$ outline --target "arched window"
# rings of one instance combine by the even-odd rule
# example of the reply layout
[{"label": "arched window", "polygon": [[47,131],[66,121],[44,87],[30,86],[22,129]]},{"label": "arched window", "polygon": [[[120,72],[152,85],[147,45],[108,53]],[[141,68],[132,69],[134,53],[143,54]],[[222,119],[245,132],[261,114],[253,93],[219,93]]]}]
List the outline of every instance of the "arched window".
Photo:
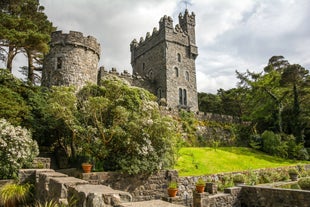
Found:
[{"label": "arched window", "polygon": [[177,58],[178,62],[181,62],[181,54],[179,53],[177,53]]},{"label": "arched window", "polygon": [[151,69],[148,74],[149,77],[152,81],[153,77],[153,71]]},{"label": "arched window", "polygon": [[177,67],[174,68],[175,72],[175,77],[179,77],[179,71]]},{"label": "arched window", "polygon": [[183,105],[182,91],[181,87],[180,89],[179,87],[179,105]]},{"label": "arched window", "polygon": [[186,107],[187,103],[187,93],[186,89],[183,89],[183,105],[185,105]]},{"label": "arched window", "polygon": [[188,82],[189,80],[189,72],[187,70],[185,73],[185,77]]}]

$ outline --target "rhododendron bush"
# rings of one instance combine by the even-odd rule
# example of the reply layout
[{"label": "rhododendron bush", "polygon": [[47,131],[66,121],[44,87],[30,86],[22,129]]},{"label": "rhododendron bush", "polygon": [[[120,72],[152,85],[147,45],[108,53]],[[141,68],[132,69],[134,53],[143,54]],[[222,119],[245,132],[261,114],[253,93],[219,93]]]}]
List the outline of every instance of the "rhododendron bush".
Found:
[{"label": "rhododendron bush", "polygon": [[39,152],[37,143],[31,138],[31,133],[26,129],[20,127],[16,127],[12,125],[4,119],[0,119],[0,175],[0,179],[16,178],[19,169],[25,167],[30,167],[33,159],[37,156]]}]

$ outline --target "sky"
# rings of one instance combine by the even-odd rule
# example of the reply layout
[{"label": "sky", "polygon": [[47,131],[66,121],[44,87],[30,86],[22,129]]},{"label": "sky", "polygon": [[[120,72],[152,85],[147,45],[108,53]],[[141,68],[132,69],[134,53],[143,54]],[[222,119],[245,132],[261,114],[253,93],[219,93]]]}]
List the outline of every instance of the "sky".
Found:
[{"label": "sky", "polygon": [[40,0],[41,5],[45,6],[45,12],[54,26],[66,33],[70,31],[80,31],[86,36],[94,36],[100,44],[102,51],[99,66],[103,66],[109,70],[114,66],[120,72],[127,69],[131,74],[132,70],[130,63],[130,43],[134,38],[138,40],[148,32],[152,33],[154,27],[159,27],[159,19],[165,15],[173,17],[174,26],[178,23],[178,15],[187,8],[190,12],[194,12],[196,16],[196,42],[199,54],[196,60],[197,88],[199,92],[215,93],[221,88],[226,90],[236,87],[238,82],[235,71],[243,72],[247,70],[261,72],[268,62],[269,58],[275,55],[282,55],[292,64],[297,63],[310,70],[310,0],[304,0],[185,0],[61,0]]}]

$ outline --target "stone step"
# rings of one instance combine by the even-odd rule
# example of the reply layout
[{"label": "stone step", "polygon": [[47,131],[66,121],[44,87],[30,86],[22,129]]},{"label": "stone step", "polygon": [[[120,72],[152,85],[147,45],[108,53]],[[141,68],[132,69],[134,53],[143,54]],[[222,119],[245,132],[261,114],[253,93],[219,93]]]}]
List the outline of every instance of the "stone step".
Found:
[{"label": "stone step", "polygon": [[117,207],[185,207],[182,205],[174,204],[160,200],[151,200],[149,201],[132,202],[130,203],[122,203]]}]

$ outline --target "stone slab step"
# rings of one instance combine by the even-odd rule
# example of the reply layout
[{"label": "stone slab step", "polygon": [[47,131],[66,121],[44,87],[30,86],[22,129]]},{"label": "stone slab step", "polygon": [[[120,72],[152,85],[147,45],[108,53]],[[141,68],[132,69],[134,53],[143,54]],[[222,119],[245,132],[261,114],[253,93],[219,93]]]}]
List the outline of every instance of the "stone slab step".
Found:
[{"label": "stone slab step", "polygon": [[149,201],[143,201],[139,202],[123,203],[118,206],[120,207],[185,207],[182,205],[174,204],[160,200],[153,200]]}]

